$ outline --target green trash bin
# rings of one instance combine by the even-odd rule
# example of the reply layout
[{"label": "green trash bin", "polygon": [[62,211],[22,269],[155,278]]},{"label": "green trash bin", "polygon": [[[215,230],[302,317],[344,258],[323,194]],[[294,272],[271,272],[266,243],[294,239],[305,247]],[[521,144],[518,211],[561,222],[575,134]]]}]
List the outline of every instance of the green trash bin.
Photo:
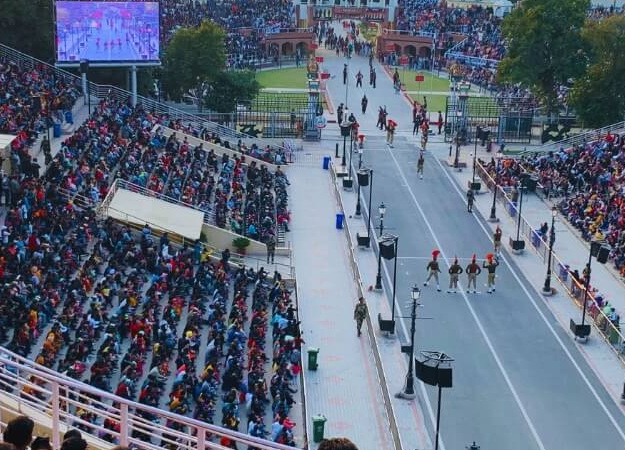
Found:
[{"label": "green trash bin", "polygon": [[317,370],[318,365],[317,362],[319,350],[319,348],[310,348],[307,350],[308,356],[308,369],[311,370]]},{"label": "green trash bin", "polygon": [[321,415],[317,415],[312,417],[313,427],[313,442],[317,443],[321,442],[324,438],[324,433],[325,423],[327,420],[325,416]]}]

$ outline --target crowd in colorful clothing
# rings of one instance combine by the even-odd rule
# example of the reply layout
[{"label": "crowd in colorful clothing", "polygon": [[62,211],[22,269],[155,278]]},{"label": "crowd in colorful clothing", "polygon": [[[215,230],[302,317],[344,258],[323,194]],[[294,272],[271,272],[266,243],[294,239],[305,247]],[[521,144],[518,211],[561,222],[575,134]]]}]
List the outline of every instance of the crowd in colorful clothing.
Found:
[{"label": "crowd in colorful clothing", "polygon": [[[49,162],[43,177],[24,167],[6,176],[1,188],[7,212],[0,236],[0,344],[47,367],[144,404],[164,408],[229,428],[294,446],[294,422],[288,417],[297,391],[301,342],[295,300],[278,273],[249,270],[231,263],[228,249],[218,257],[199,242],[179,246],[165,233],[157,233],[148,225],[134,231],[121,223],[97,218],[93,206],[104,198],[115,178],[121,178],[213,212],[215,224],[268,243],[275,239],[277,228],[289,224],[287,178],[281,170],[270,172],[265,165],[249,160],[248,154],[276,162],[274,149],[223,142],[219,137],[119,101],[108,99],[99,102],[86,122],[67,138]],[[69,108],[79,93],[72,87],[53,83],[45,71],[24,71],[3,61],[0,92],[20,93],[24,80],[50,81],[51,104]],[[11,124],[37,124],[41,114],[8,96],[1,113],[9,132],[22,133]],[[182,132],[198,135],[213,143],[235,151],[234,157],[189,144]],[[119,430],[120,423],[78,409],[73,412],[86,422],[108,430]],[[158,124],[175,129],[176,133],[166,138],[161,130],[151,131]],[[165,432],[161,446],[174,449]],[[40,395],[31,387],[25,387],[23,395]],[[112,434],[100,430],[101,438],[113,441]],[[41,86],[35,81],[29,85],[31,95]],[[94,432],[95,428],[82,424],[77,427]],[[235,446],[225,437],[222,446]]]}]

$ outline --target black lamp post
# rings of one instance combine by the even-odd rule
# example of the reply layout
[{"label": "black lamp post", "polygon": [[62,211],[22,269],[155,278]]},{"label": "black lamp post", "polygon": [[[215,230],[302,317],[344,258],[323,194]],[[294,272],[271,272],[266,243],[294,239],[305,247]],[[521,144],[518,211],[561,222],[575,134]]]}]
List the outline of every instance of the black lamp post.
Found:
[{"label": "black lamp post", "polygon": [[517,222],[516,239],[510,238],[510,245],[514,252],[520,253],[524,250],[525,246],[525,241],[520,238],[520,230],[522,215],[522,211],[523,197],[525,186],[525,177],[521,176],[520,180],[518,183],[518,189],[520,190],[518,207],[516,212],[517,214]]},{"label": "black lamp post", "polygon": [[555,218],[557,214],[557,210],[555,206],[552,209],[552,217],[549,244],[548,260],[547,271],[545,282],[542,291],[543,295],[552,295],[553,291],[551,287],[551,280],[552,272],[551,268],[553,247],[555,240]]},{"label": "black lamp post", "polygon": [[472,184],[472,189],[474,189],[473,186],[475,184],[476,167],[477,163],[477,148],[478,136],[481,136],[481,127],[477,125],[476,132],[474,138],[474,144],[473,163]]},{"label": "black lamp post", "polygon": [[590,248],[584,283],[583,305],[582,318],[581,324],[576,324],[572,318],[570,321],[570,328],[576,338],[585,339],[586,341],[590,333],[590,325],[585,323],[586,312],[587,308],[588,293],[590,286],[592,257],[595,256],[598,262],[602,264],[606,264],[610,251],[610,247],[603,245],[597,241],[592,241],[590,244]]},{"label": "black lamp post", "polygon": [[415,339],[416,317],[416,310],[418,305],[418,301],[420,297],[420,290],[416,285],[412,287],[411,295],[412,299],[411,322],[411,341],[409,351],[410,356],[409,361],[408,371],[404,388],[401,392],[397,394],[397,397],[407,399],[414,399],[416,396],[414,385],[414,351]]},{"label": "black lamp post", "polygon": [[370,245],[371,239],[371,220],[372,212],[371,208],[372,202],[372,195],[373,173],[373,169],[369,169],[370,178],[369,183],[369,191],[368,212],[367,235],[368,236],[367,249]]},{"label": "black lamp post", "polygon": [[[378,265],[376,278],[375,289],[380,290],[382,289],[381,268],[381,253],[382,252],[378,251]],[[384,217],[386,210],[384,203],[381,203],[378,209],[380,216],[380,237],[382,237],[384,228]],[[371,210],[370,213],[371,215]]]},{"label": "black lamp post", "polygon": [[351,123],[348,119],[349,111],[347,106],[344,111],[343,121],[340,125],[341,130],[341,134],[343,138],[343,149],[341,165],[344,169],[346,166],[346,141],[347,137],[351,137]]},{"label": "black lamp post", "polygon": [[499,220],[496,215],[496,202],[498,190],[498,175],[500,160],[500,158],[496,155],[495,173],[494,176],[493,198],[490,213],[488,220],[491,222],[498,222]]}]

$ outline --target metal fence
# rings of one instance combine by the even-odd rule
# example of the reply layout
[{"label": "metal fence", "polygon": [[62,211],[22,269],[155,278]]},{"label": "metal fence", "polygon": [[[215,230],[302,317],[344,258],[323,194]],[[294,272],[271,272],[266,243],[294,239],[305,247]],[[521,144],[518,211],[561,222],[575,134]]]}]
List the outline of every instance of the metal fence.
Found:
[{"label": "metal fence", "polygon": [[[609,345],[624,366],[625,364],[625,337],[618,324],[613,323],[605,313],[601,310],[593,292],[589,291],[586,296],[587,315],[598,333]],[[571,276],[568,265],[558,257],[556,253],[552,251],[552,274],[558,281],[573,302],[582,310],[585,286]],[[510,217],[516,218],[517,206],[509,195],[509,189],[499,186],[484,167],[478,162],[475,171],[490,190],[497,188],[497,201]],[[521,214],[521,235],[529,240],[531,246],[546,264],[549,256],[549,248],[548,244],[537,230],[533,228]]]},{"label": "metal fence", "polygon": [[[25,414],[34,418],[41,426],[50,428],[52,448],[60,448],[60,436],[63,431],[78,427],[90,435],[89,440],[99,448],[113,447],[114,443],[143,450],[161,450],[166,447],[182,450],[195,450],[199,449],[226,450],[218,441],[223,437],[235,442],[238,448],[252,447],[261,450],[291,450],[293,448],[226,429],[197,420],[131,401],[100,390],[39,365],[0,346],[0,396],[4,397],[3,410],[16,414]],[[98,419],[93,423],[82,419],[84,412],[93,414]],[[112,425],[105,427],[105,421]]]},{"label": "metal fence", "polygon": [[[161,115],[166,115],[172,120],[191,125],[198,130],[204,129],[209,132],[218,134],[222,140],[226,140],[236,143],[239,139],[250,146],[254,142],[260,147],[264,147],[263,143],[249,135],[228,127],[180,110],[152,99],[137,95],[137,100],[145,109]],[[81,78],[71,73],[53,66],[0,43],[0,55],[27,69],[33,69],[38,65],[42,65],[54,71],[56,76],[63,77],[66,81],[81,86]],[[99,99],[110,98],[125,102],[132,98],[132,93],[123,89],[109,85],[101,85],[90,82],[88,84],[89,95]],[[278,144],[273,147],[281,148]]]}]

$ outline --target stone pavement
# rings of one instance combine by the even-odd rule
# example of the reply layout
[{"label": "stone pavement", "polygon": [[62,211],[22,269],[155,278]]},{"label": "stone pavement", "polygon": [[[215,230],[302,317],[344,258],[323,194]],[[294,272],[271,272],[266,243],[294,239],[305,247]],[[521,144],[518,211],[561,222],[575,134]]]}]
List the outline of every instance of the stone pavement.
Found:
[{"label": "stone pavement", "polygon": [[[318,167],[293,167],[289,169],[291,203],[294,218],[289,236],[293,244],[299,303],[299,311],[306,348],[316,347],[320,349],[318,357],[319,367],[317,371],[310,371],[305,363],[306,410],[310,428],[311,417],[322,413],[327,419],[325,437],[348,437],[363,449],[394,449],[388,418],[384,409],[381,388],[376,375],[376,367],[371,347],[367,344],[366,331],[362,338],[357,337],[353,312],[357,297],[357,286],[352,282],[354,278],[343,233],[335,228],[335,215],[338,209],[334,192],[327,172]],[[311,449],[316,448],[310,432],[308,438]]]}]

